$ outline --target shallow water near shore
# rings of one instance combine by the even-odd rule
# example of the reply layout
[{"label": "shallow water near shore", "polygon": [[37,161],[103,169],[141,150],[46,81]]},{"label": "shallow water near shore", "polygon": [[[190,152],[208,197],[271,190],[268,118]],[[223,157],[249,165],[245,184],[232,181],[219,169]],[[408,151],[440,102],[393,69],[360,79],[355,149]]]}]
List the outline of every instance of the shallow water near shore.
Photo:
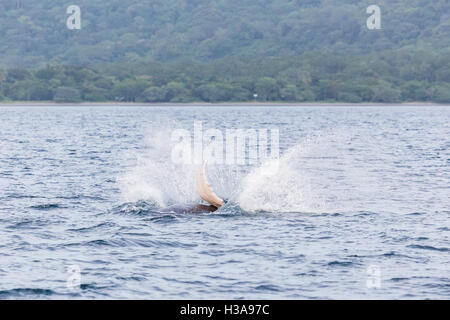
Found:
[{"label": "shallow water near shore", "polygon": [[[448,299],[450,295],[450,196],[450,107],[440,106],[345,107],[193,106],[174,107],[102,106],[89,107],[3,106],[0,112],[0,299],[378,299]],[[278,129],[280,146],[279,168],[276,175],[266,176],[255,166],[208,165],[208,178],[218,195],[228,200],[226,206],[211,214],[181,214],[162,212],[167,206],[198,201],[195,182],[200,165],[177,165],[171,161],[171,133],[179,127],[193,132],[194,120],[202,122],[204,129]]]}]

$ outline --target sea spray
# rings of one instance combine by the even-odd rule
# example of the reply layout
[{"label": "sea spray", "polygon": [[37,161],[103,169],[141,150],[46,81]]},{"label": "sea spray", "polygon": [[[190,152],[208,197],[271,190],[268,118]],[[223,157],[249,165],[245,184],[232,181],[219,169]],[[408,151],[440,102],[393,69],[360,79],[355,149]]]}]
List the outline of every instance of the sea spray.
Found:
[{"label": "sea spray", "polygon": [[[294,212],[299,213],[332,213],[347,209],[344,204],[348,197],[362,197],[374,181],[369,178],[367,173],[369,168],[358,163],[358,158],[349,153],[347,149],[351,148],[353,135],[350,133],[335,130],[329,132],[312,134],[298,142],[283,153],[279,160],[271,160],[256,168],[243,178],[238,202],[242,209],[249,212],[265,211],[269,212],[282,213]],[[354,194],[349,194],[347,190],[352,190]],[[275,165],[278,170],[272,170]],[[340,200],[339,195],[345,197]]]},{"label": "sea spray", "polygon": [[299,212],[312,211],[308,204],[308,199],[305,194],[307,181],[303,178],[302,173],[297,166],[297,158],[302,150],[300,145],[290,148],[280,159],[271,160],[254,169],[242,179],[241,192],[238,198],[238,201],[242,209],[249,212],[263,211],[272,212]]},{"label": "sea spray", "polygon": [[170,156],[171,147],[170,134],[174,124],[166,123],[163,125],[148,128],[146,136],[145,147],[143,151],[136,152],[135,156],[135,163],[123,174],[118,179],[123,201],[128,202],[135,202],[141,200],[156,202],[159,206],[163,207],[176,203],[182,203],[194,201],[196,197],[194,186],[196,177],[196,171],[193,165],[181,165],[175,164],[171,161]]},{"label": "sea spray", "polygon": [[[217,194],[231,204],[249,213],[261,211],[280,213],[294,212],[299,213],[332,213],[355,208],[354,201],[352,208],[345,208],[349,198],[359,199],[362,208],[368,193],[381,184],[369,174],[370,166],[358,160],[367,152],[368,141],[361,142],[352,130],[330,130],[302,138],[288,148],[282,150],[280,158],[270,160],[258,165],[240,165],[210,164],[207,168],[208,180]],[[136,154],[136,162],[119,179],[124,202],[150,201],[162,207],[177,204],[200,202],[197,190],[197,177],[201,169],[201,164],[183,164],[171,162],[171,131],[181,125],[177,123],[170,123],[149,129],[144,150]]]}]

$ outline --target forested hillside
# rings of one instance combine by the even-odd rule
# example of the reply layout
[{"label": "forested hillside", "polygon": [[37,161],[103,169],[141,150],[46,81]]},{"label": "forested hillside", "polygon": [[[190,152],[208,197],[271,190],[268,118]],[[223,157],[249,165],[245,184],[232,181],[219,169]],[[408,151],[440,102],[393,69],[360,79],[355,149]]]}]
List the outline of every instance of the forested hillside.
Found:
[{"label": "forested hillside", "polygon": [[362,102],[388,102],[417,101],[450,102],[450,57],[423,51],[413,52],[406,50],[359,56],[349,56],[314,52],[294,57],[260,58],[229,58],[206,62],[181,61],[170,63],[150,63],[108,64],[94,68],[61,66],[49,66],[34,70],[29,70],[18,68],[0,72],[0,100],[54,100],[58,102],[98,101],[159,102],[189,102],[198,101],[213,102],[236,101],[253,101],[256,93],[258,101],[293,101],[300,102],[323,101]]},{"label": "forested hillside", "polygon": [[[339,53],[364,53],[401,48],[405,46],[438,50],[450,47],[450,0],[240,0],[73,0],[69,1],[53,0],[0,0],[0,65],[5,66],[29,66],[34,67],[50,62],[76,65],[103,62],[134,61],[144,58],[162,61],[170,61],[182,58],[192,58],[204,61],[237,55],[264,56],[298,55],[311,50]],[[382,30],[368,30],[366,26],[366,9],[371,3],[381,6]],[[70,30],[65,26],[68,15],[65,11],[69,5],[78,5],[81,9],[81,30]]]},{"label": "forested hillside", "polygon": [[[69,2],[54,0],[0,0],[0,101],[33,100],[66,102],[95,101],[190,102],[253,101],[257,93],[257,101],[297,101],[388,102],[417,101],[450,102],[450,0],[163,0],[74,0]],[[382,26],[380,30],[368,30],[366,8],[372,4],[380,5]],[[69,30],[66,26],[68,5],[78,5],[81,9],[81,30]]]}]

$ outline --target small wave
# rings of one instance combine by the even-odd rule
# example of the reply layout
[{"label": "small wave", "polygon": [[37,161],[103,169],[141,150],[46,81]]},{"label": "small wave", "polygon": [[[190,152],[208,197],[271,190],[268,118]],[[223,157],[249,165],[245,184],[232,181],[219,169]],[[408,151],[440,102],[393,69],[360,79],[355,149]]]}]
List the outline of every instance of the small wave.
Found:
[{"label": "small wave", "polygon": [[218,210],[212,213],[214,215],[221,215],[219,216],[231,215],[235,216],[236,215],[245,215],[250,213],[246,211],[236,202],[230,201]]},{"label": "small wave", "polygon": [[334,261],[330,262],[326,265],[330,266],[347,267],[355,265],[355,263],[350,261]]},{"label": "small wave", "polygon": [[178,241],[163,241],[148,239],[140,239],[120,238],[115,239],[100,239],[87,241],[79,243],[75,243],[65,244],[64,247],[127,247],[154,247],[159,248],[163,247],[182,248],[188,248],[197,246],[196,244],[188,243],[182,243]]},{"label": "small wave", "polygon": [[37,288],[14,288],[16,289],[4,290],[0,291],[0,298],[13,298],[28,297],[45,296],[49,296],[54,294],[55,292],[51,290],[47,289]]},{"label": "small wave", "polygon": [[10,194],[6,197],[16,199],[34,199],[41,198],[41,197],[33,195],[18,194],[14,193],[12,194]]},{"label": "small wave", "polygon": [[255,290],[261,291],[265,291],[278,292],[282,290],[277,286],[268,284],[263,284],[265,285],[260,285],[255,288]]},{"label": "small wave", "polygon": [[427,214],[424,212],[415,212],[407,214],[408,215],[417,216]]},{"label": "small wave", "polygon": [[[450,287],[450,284],[446,283],[431,283],[423,285],[428,288],[448,290]],[[446,291],[448,292],[450,291]]]},{"label": "small wave", "polygon": [[40,229],[41,227],[49,224],[49,221],[45,220],[35,219],[24,219],[26,220],[19,221],[7,227],[9,229]]},{"label": "small wave", "polygon": [[93,200],[97,200],[102,201],[106,199],[104,198],[99,196],[85,195],[79,194],[81,195],[64,196],[60,196],[56,197],[56,199],[71,200],[77,200],[84,199]]},{"label": "small wave", "polygon": [[393,251],[390,252],[388,252],[381,255],[387,257],[396,256],[402,256],[404,255],[399,255]]},{"label": "small wave", "polygon": [[195,281],[189,280],[183,280],[175,278],[173,278],[163,277],[164,280],[171,282],[186,284],[195,285],[199,285],[203,286],[207,284],[206,283],[202,281],[194,280]]},{"label": "small wave", "polygon": [[116,207],[112,210],[113,213],[127,215],[146,215],[152,213],[157,213],[157,209],[160,207],[154,202],[145,201],[141,200],[142,201],[134,202],[130,202],[122,204]]},{"label": "small wave", "polygon": [[435,251],[446,252],[450,251],[448,248],[439,248],[431,246],[423,245],[408,245],[407,247],[411,248],[427,250],[431,250]]},{"label": "small wave", "polygon": [[80,285],[80,289],[83,290],[101,291],[105,289],[109,289],[113,287],[115,287],[115,285],[99,285],[95,283],[85,283]]},{"label": "small wave", "polygon": [[62,208],[68,208],[64,206],[56,203],[46,203],[48,204],[43,204],[30,206],[30,208],[38,210],[50,210]]},{"label": "small wave", "polygon": [[406,259],[413,260],[417,262],[423,262],[427,261],[427,259],[423,257],[418,257],[410,256],[392,251],[380,254],[368,255],[351,255],[347,257],[352,258],[377,258],[382,257],[380,258],[395,259]]},{"label": "small wave", "polygon": [[84,242],[83,245],[90,246],[114,246],[113,242],[105,240],[98,239],[100,240],[95,240]]},{"label": "small wave", "polygon": [[365,211],[359,211],[354,215],[357,217],[359,217],[372,216],[377,214],[375,212]]},{"label": "small wave", "polygon": [[394,282],[398,282],[410,280],[410,278],[398,277],[396,278],[391,278],[390,280]]},{"label": "small wave", "polygon": [[147,278],[142,276],[120,276],[116,277],[117,280],[132,281],[138,281],[138,282],[147,280]]},{"label": "small wave", "polygon": [[162,224],[175,222],[176,221],[178,220],[176,215],[172,214],[164,214],[164,215],[153,217],[145,220],[145,221],[149,221],[155,223],[162,223]]},{"label": "small wave", "polygon": [[105,222],[93,226],[87,227],[77,228],[73,229],[69,229],[66,231],[75,232],[79,232],[81,233],[88,232],[96,230],[107,227],[113,227],[118,226],[114,223],[110,222]]}]

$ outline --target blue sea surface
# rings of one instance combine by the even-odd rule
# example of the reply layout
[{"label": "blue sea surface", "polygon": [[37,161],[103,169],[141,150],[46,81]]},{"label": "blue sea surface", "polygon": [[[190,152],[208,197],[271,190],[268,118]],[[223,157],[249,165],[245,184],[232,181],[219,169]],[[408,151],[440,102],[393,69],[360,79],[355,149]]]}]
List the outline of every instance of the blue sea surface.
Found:
[{"label": "blue sea surface", "polygon": [[[364,107],[288,106],[256,106],[82,106],[44,107],[0,106],[0,299],[450,299],[450,106],[405,107],[401,106]],[[183,165],[171,162],[172,132],[179,128],[194,133],[194,120],[201,123],[204,130],[215,129],[226,135],[226,129],[279,129],[280,156],[277,171],[268,175],[257,165],[208,164],[208,179],[218,195],[229,200],[223,208],[210,214],[183,214],[161,210],[168,206],[198,201],[195,179],[201,167],[197,164]]]}]

